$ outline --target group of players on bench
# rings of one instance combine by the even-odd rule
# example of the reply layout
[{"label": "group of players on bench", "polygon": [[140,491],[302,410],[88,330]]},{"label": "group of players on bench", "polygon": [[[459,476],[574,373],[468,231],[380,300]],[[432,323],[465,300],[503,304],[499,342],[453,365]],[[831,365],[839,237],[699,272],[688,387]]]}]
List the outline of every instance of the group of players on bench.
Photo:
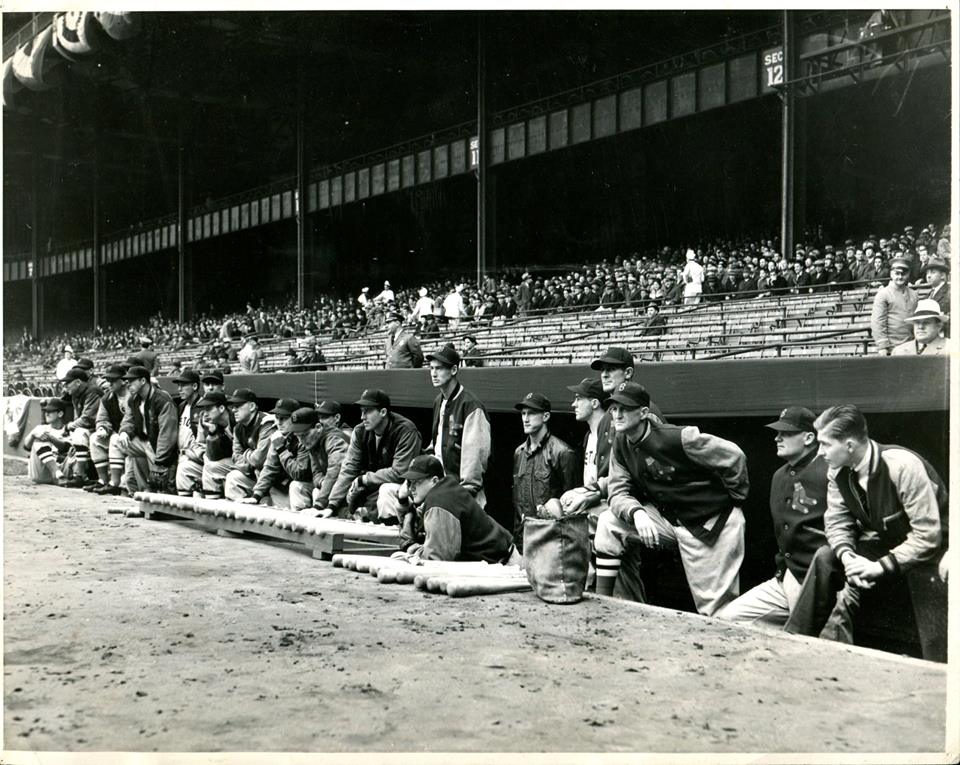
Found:
[{"label": "group of players on bench", "polygon": [[[738,576],[745,552],[743,503],[750,488],[745,454],[738,445],[690,426],[672,426],[634,376],[634,358],[626,348],[612,347],[590,365],[600,375],[569,386],[575,418],[587,427],[578,451],[550,432],[551,403],[541,392],[528,392],[516,404],[526,438],[513,455],[513,530],[505,529],[485,511],[483,483],[491,452],[491,424],[483,403],[457,380],[462,358],[451,344],[427,356],[431,384],[438,390],[426,447],[414,423],[392,410],[387,392],[365,389],[357,401],[362,421],[352,429],[343,425],[340,403],[326,400],[309,407],[281,398],[270,411],[260,411],[256,392],[241,388],[226,394],[221,373],[180,372],[176,399],[159,388],[145,367],[110,366],[99,383],[91,370],[71,369],[66,384],[76,418],[64,423],[64,400],[48,399],[43,402],[44,422],[26,436],[31,478],[108,495],[150,490],[277,506],[316,515],[400,524],[403,553],[411,558],[519,563],[524,518],[551,502],[565,513],[588,513],[595,556],[590,585],[597,593],[645,601],[644,581],[651,560],[666,553],[680,559],[694,604],[701,614],[734,621],[771,623],[791,632],[850,642],[864,590],[896,586],[908,588],[924,658],[946,661],[947,495],[945,484],[926,460],[906,448],[872,441],[863,414],[853,405],[832,406],[818,416],[802,406],[787,407],[769,427],[782,465],[768,488],[777,547],[775,576],[741,595]],[[87,481],[90,461],[99,479]]]}]

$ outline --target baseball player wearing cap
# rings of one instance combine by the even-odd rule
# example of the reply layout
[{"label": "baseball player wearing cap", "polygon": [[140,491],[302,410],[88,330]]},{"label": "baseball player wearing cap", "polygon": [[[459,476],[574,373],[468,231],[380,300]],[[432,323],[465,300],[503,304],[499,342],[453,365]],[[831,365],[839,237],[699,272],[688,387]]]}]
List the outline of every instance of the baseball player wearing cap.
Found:
[{"label": "baseball player wearing cap", "polygon": [[289,424],[289,432],[297,441],[297,458],[286,469],[291,478],[289,493],[291,509],[302,510],[311,506],[321,514],[327,505],[331,491],[339,474],[341,464],[346,455],[349,441],[347,437],[329,418],[321,424],[320,414],[315,407],[302,407],[292,413]]},{"label": "baseball player wearing cap", "polygon": [[923,299],[918,301],[915,313],[904,321],[913,327],[914,338],[894,347],[891,356],[942,355],[947,354],[947,342],[942,332],[949,317],[942,313],[936,300]]},{"label": "baseball player wearing cap", "polygon": [[739,622],[760,622],[783,626],[794,608],[810,563],[818,549],[826,543],[823,522],[827,490],[827,464],[819,454],[814,413],[803,407],[794,406],[783,410],[778,420],[766,426],[775,431],[776,455],[787,462],[775,472],[771,482],[769,503],[778,550],[775,560],[776,576],[756,586],[719,610],[715,615],[719,618]]},{"label": "baseball player wearing cap", "polygon": [[94,493],[116,495],[120,494],[123,486],[124,456],[117,443],[120,427],[128,407],[129,395],[124,377],[125,371],[122,365],[111,365],[102,376],[109,386],[100,399],[95,421],[95,428],[90,440],[90,454],[99,480],[97,484],[87,488]]},{"label": "baseball player wearing cap", "polygon": [[400,368],[422,368],[424,359],[420,343],[415,333],[414,325],[403,324],[400,314],[394,313],[388,317],[387,332],[385,343],[385,368],[391,369]]},{"label": "baseball player wearing cap", "polygon": [[182,370],[173,380],[178,389],[178,396],[174,398],[178,413],[178,446],[179,454],[175,480],[177,493],[182,496],[189,496],[201,487],[203,461],[205,450],[203,441],[205,432],[200,426],[201,408],[196,405],[200,398],[201,378],[195,370]]},{"label": "baseball player wearing cap", "polygon": [[124,376],[128,383],[129,407],[122,421],[117,441],[118,447],[125,457],[129,491],[166,490],[177,462],[178,450],[177,446],[178,422],[176,409],[171,396],[151,383],[149,370],[141,366],[131,366]]},{"label": "baseball player wearing cap", "polygon": [[600,515],[595,540],[597,560],[597,593],[611,595],[628,537],[637,538],[646,548],[678,548],[693,599],[699,613],[711,615],[738,595],[740,566],[744,556],[744,518],[740,505],[745,500],[749,487],[745,455],[736,444],[706,433],[693,426],[683,427],[660,423],[649,418],[649,395],[642,385],[627,382],[620,385],[609,399],[617,434],[611,456],[608,491],[610,510]]},{"label": "baseball player wearing cap", "polygon": [[527,516],[536,515],[537,507],[552,498],[560,497],[577,486],[577,456],[573,449],[561,439],[550,432],[548,424],[551,414],[551,401],[541,393],[531,392],[513,406],[521,413],[521,419],[526,439],[514,450],[513,469],[514,541],[522,548],[523,521]]},{"label": "baseball player wearing cap", "polygon": [[239,500],[245,503],[256,504],[263,502],[285,508],[303,509],[311,504],[310,491],[301,491],[304,486],[296,486],[291,490],[292,480],[298,480],[303,484],[309,480],[309,457],[291,429],[292,414],[302,408],[296,400],[281,398],[270,412],[275,417],[276,429],[267,437],[268,447],[264,463],[249,496]]},{"label": "baseball player wearing cap", "polygon": [[[949,501],[945,484],[931,465],[920,456],[900,446],[880,444],[870,438],[865,418],[855,405],[838,405],[825,410],[815,421],[821,453],[828,466],[827,508],[823,519],[828,545],[815,554],[793,613],[785,627],[786,631],[852,643],[856,616],[860,607],[860,590],[886,587],[902,577],[907,583],[924,659],[946,661],[947,613],[947,544]],[[847,582],[838,596],[843,577]]]},{"label": "baseball player wearing cap", "polygon": [[[332,489],[323,514],[329,516],[337,513],[345,507],[350,511],[356,510],[363,520],[374,520],[378,518],[378,502],[381,485],[388,483],[399,483],[411,460],[421,452],[422,442],[414,422],[392,411],[390,398],[383,390],[367,388],[355,404],[361,408],[361,423],[354,428],[346,456],[342,462],[339,475]],[[385,510],[385,518],[390,516]]]},{"label": "baseball player wearing cap", "polygon": [[890,355],[894,347],[910,339],[912,335],[910,324],[905,321],[917,310],[918,294],[908,285],[911,264],[908,260],[898,257],[893,259],[890,265],[890,282],[876,293],[873,304],[871,316],[871,329],[873,338],[879,354]]},{"label": "baseball player wearing cap", "polygon": [[257,478],[265,463],[269,449],[269,438],[276,430],[277,425],[276,420],[272,415],[260,411],[256,394],[246,387],[234,391],[227,399],[228,406],[233,413],[236,424],[233,429],[232,456],[232,468],[227,474],[224,481],[224,494],[227,499],[238,501],[251,495]]},{"label": "baseball player wearing cap", "polygon": [[196,407],[201,410],[200,421],[200,428],[203,432],[204,455],[201,476],[201,483],[204,497],[208,499],[224,499],[224,484],[226,477],[233,468],[232,455],[233,437],[226,395],[219,391],[211,391],[196,402]]},{"label": "baseball player wearing cap", "polygon": [[87,373],[78,367],[74,367],[66,374],[64,390],[71,398],[75,419],[65,424],[65,434],[69,435],[75,462],[73,468],[73,477],[65,481],[62,485],[72,488],[82,488],[88,484],[88,471],[90,464],[90,437],[94,427],[102,393],[98,386],[90,382]]},{"label": "baseball player wearing cap", "polygon": [[413,459],[403,475],[405,482],[405,494],[416,510],[405,514],[400,548],[414,559],[452,561],[461,560],[518,565],[521,559],[510,533],[486,513],[478,504],[472,494],[461,485],[454,476],[445,475],[441,462],[433,455],[422,455]]},{"label": "baseball player wearing cap", "polygon": [[64,477],[60,467],[60,460],[70,446],[64,430],[64,419],[65,401],[56,398],[42,400],[43,422],[32,429],[23,439],[23,447],[31,452],[28,463],[28,477],[36,484],[56,484]]}]

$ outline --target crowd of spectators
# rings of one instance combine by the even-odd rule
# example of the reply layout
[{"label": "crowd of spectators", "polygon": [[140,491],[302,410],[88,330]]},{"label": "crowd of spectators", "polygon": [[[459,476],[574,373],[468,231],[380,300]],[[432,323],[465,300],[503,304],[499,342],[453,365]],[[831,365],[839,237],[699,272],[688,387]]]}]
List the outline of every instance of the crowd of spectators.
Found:
[{"label": "crowd of spectators", "polygon": [[[195,348],[194,367],[217,367],[225,371],[246,371],[237,355],[249,335],[293,339],[285,368],[290,371],[322,368],[324,343],[363,335],[382,329],[392,315],[399,314],[407,325],[416,326],[420,339],[429,340],[540,312],[547,313],[679,305],[695,294],[694,302],[751,299],[777,294],[806,293],[847,289],[858,283],[879,287],[889,280],[889,262],[900,256],[911,262],[910,284],[922,285],[924,267],[933,257],[950,262],[950,227],[931,224],[919,228],[909,225],[885,238],[874,235],[830,245],[822,230],[806,230],[792,253],[781,253],[777,238],[723,239],[629,255],[590,265],[531,269],[487,275],[479,286],[465,276],[448,276],[420,285],[405,285],[395,290],[388,280],[376,294],[367,286],[349,296],[321,295],[308,307],[298,310],[293,302],[278,306],[247,303],[245,311],[219,316],[204,314],[183,323],[155,316],[143,325],[120,328],[98,328],[93,334],[63,333],[36,340],[25,330],[16,341],[4,344],[4,363],[8,370],[37,365],[53,370],[68,344],[77,356],[114,350],[118,356],[133,352],[144,335],[165,351]],[[688,264],[694,262],[700,291],[691,290]]]}]

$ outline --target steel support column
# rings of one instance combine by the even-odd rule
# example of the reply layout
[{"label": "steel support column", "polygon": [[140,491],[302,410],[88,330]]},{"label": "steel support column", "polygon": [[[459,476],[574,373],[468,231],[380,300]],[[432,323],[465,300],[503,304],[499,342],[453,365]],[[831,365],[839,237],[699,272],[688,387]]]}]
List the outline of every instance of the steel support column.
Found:
[{"label": "steel support column", "polygon": [[476,281],[478,289],[481,288],[486,270],[487,164],[487,135],[486,70],[485,13],[478,11],[478,32],[477,51],[478,55],[477,78],[477,133],[478,141],[477,186],[477,274]]},{"label": "steel support column", "polygon": [[98,134],[95,129],[94,136],[94,144],[92,178],[92,203],[93,245],[92,261],[93,273],[93,326],[95,333],[102,321],[101,308],[103,296],[101,273],[100,235],[99,212],[99,151]]},{"label": "steel support column", "polygon": [[304,309],[306,302],[306,291],[305,286],[308,213],[307,182],[308,174],[305,143],[303,77],[302,68],[298,66],[297,112],[296,137],[297,153],[296,157],[297,167],[296,216],[297,267],[296,288],[298,309]]},{"label": "steel support column", "polygon": [[183,322],[187,321],[191,312],[189,304],[190,300],[188,280],[188,270],[190,266],[187,248],[187,213],[185,169],[185,153],[183,119],[181,115],[179,131],[177,168],[178,178],[177,201],[177,276],[178,298],[178,321]]},{"label": "steel support column", "polygon": [[31,257],[33,268],[31,287],[32,287],[32,334],[35,339],[41,339],[43,332],[43,285],[41,276],[42,268],[39,240],[39,208],[38,199],[39,191],[38,168],[38,159],[35,153],[31,160],[31,207],[30,211],[31,229]]},{"label": "steel support column", "polygon": [[781,222],[781,249],[783,257],[790,257],[794,244],[795,201],[794,194],[795,174],[795,87],[789,83],[797,76],[797,55],[794,22],[794,11],[783,10],[783,45],[784,87],[781,95],[782,103]]}]

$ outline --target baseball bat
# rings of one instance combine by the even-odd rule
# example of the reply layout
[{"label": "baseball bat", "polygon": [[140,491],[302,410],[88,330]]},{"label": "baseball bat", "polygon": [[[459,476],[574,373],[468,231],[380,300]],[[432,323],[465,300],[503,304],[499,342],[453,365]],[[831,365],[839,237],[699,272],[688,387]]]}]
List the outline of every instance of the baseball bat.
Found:
[{"label": "baseball bat", "polygon": [[528,590],[532,588],[527,580],[516,578],[479,579],[475,578],[455,578],[447,581],[446,592],[449,597],[464,597],[478,595],[486,595]]}]

